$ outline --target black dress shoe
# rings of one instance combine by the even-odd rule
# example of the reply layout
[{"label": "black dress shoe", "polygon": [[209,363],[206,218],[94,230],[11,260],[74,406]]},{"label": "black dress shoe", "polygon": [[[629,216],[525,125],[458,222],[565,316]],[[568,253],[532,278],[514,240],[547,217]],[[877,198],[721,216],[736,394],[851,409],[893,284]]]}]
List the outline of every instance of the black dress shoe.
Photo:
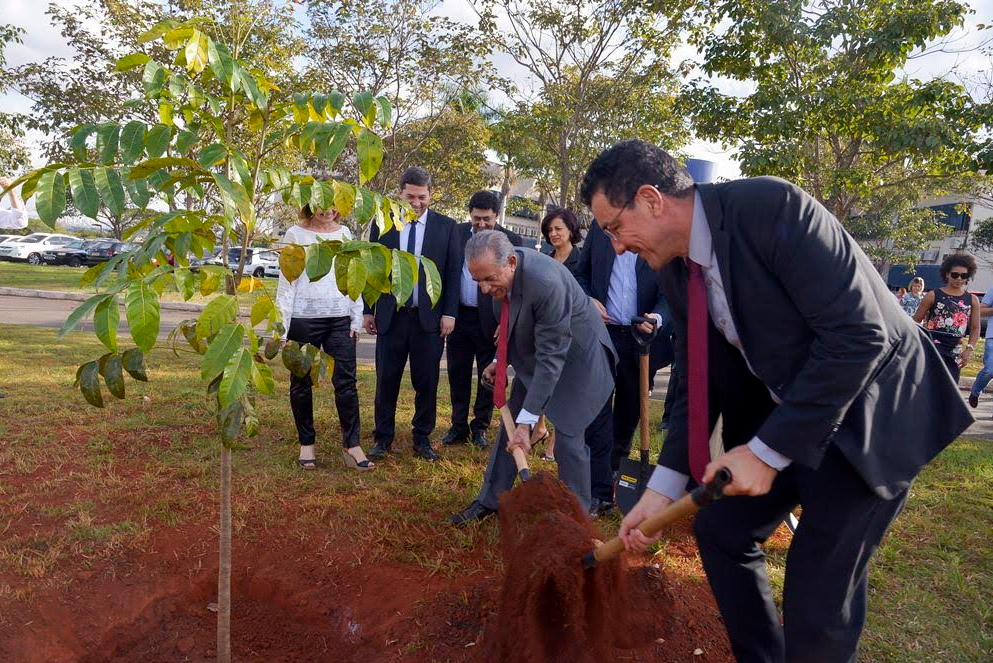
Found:
[{"label": "black dress shoe", "polygon": [[604,500],[597,498],[592,498],[589,514],[591,518],[596,519],[611,513],[614,509],[615,505],[612,501]]},{"label": "black dress shoe", "polygon": [[486,436],[484,431],[480,430],[475,432],[472,434],[471,443],[475,446],[481,449],[486,449],[489,447],[490,443]]},{"label": "black dress shoe", "polygon": [[413,450],[415,455],[424,460],[430,462],[434,462],[440,460],[441,457],[427,444],[419,444],[414,446]]},{"label": "black dress shoe", "polygon": [[453,427],[448,430],[442,439],[442,444],[447,446],[465,443],[469,441],[469,436],[465,433],[459,432]]},{"label": "black dress shoe", "polygon": [[368,458],[372,460],[382,460],[390,451],[390,447],[380,442],[376,442],[367,455]]},{"label": "black dress shoe", "polygon": [[497,512],[496,510],[486,507],[478,501],[473,501],[470,505],[460,512],[449,517],[448,520],[449,524],[458,527],[463,527],[474,521],[481,521]]}]

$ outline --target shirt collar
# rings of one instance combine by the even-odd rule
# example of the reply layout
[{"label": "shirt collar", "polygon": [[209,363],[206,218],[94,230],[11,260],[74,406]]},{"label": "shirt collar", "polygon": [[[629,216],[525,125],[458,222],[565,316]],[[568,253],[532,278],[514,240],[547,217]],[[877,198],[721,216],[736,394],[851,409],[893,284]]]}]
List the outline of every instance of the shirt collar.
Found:
[{"label": "shirt collar", "polygon": [[425,209],[423,213],[419,216],[416,222],[422,224],[422,226],[426,225],[426,220],[428,215],[429,209]]},{"label": "shirt collar", "polygon": [[713,250],[713,243],[712,236],[699,192],[695,192],[689,246],[689,259],[706,269],[710,267]]}]

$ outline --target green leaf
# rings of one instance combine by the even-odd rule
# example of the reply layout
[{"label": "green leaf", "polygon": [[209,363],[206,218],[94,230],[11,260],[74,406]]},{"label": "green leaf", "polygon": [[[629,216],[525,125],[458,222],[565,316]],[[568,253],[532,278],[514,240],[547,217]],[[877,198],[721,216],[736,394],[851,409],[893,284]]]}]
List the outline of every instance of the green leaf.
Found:
[{"label": "green leaf", "polygon": [[154,173],[162,169],[179,167],[190,168],[201,173],[202,169],[199,163],[191,159],[183,157],[160,157],[148,159],[132,167],[129,172],[130,179],[145,179],[150,177]]},{"label": "green leaf", "polygon": [[97,131],[97,150],[100,163],[105,164],[111,164],[115,162],[119,145],[120,128],[118,124],[110,122],[100,125]]},{"label": "green leaf", "polygon": [[233,63],[232,58],[225,44],[215,42],[209,39],[207,51],[208,62],[215,76],[225,84],[230,90],[233,73]]},{"label": "green leaf", "polygon": [[39,180],[35,195],[36,209],[40,218],[48,225],[54,228],[56,221],[65,209],[66,201],[66,188],[64,176],[59,171],[50,171],[43,174]]},{"label": "green leaf", "polygon": [[309,280],[313,282],[320,280],[331,271],[334,258],[340,249],[340,242],[320,242],[306,246],[306,270]]},{"label": "green leaf", "polygon": [[78,385],[85,399],[92,405],[100,408],[104,407],[100,386],[99,375],[99,366],[97,361],[92,361],[82,365],[78,370],[76,380]]},{"label": "green leaf", "polygon": [[232,295],[223,294],[217,296],[207,304],[201,313],[197,323],[196,334],[199,339],[207,339],[219,331],[223,326],[235,321],[238,314],[237,298]]},{"label": "green leaf", "polygon": [[260,110],[265,110],[267,106],[267,98],[260,90],[254,77],[235,62],[235,67],[242,86],[246,94],[255,106]]},{"label": "green leaf", "polygon": [[224,161],[227,156],[228,152],[227,148],[221,143],[215,142],[203,149],[200,153],[197,160],[204,168],[210,168]]},{"label": "green leaf", "polygon": [[332,113],[332,117],[335,117],[340,114],[347,98],[341,93],[333,90],[328,96],[328,107]]},{"label": "green leaf", "polygon": [[117,169],[110,169],[103,167],[95,167],[93,170],[94,179],[102,200],[110,212],[115,216],[119,216],[124,212],[126,202],[124,188]]},{"label": "green leaf", "polygon": [[72,168],[67,172],[74,206],[83,214],[89,218],[96,219],[98,214],[100,201],[92,173],[89,169]]},{"label": "green leaf", "polygon": [[108,390],[114,396],[119,399],[125,399],[125,385],[124,381],[121,356],[114,351],[103,356],[99,361],[99,373],[104,377]]},{"label": "green leaf", "polygon": [[225,408],[220,409],[217,416],[221,434],[222,442],[226,448],[234,448],[234,443],[237,438],[245,418],[246,412],[242,400],[237,400]]},{"label": "green leaf", "polygon": [[313,121],[309,121],[301,131],[299,139],[300,145],[300,151],[305,154],[308,154],[319,134],[325,127],[324,123]]},{"label": "green leaf", "polygon": [[173,19],[167,19],[158,23],[141,35],[138,39],[138,43],[141,44],[147,43],[161,37],[167,32],[173,29],[178,23]]},{"label": "green leaf", "polygon": [[379,171],[383,158],[383,143],[380,137],[367,129],[363,128],[358,135],[357,150],[360,169],[360,185],[370,181]]},{"label": "green leaf", "polygon": [[173,117],[173,111],[174,107],[173,104],[166,102],[161,102],[158,107],[158,113],[160,122],[165,125],[170,126],[174,126],[175,124]]},{"label": "green leaf", "polygon": [[87,157],[86,141],[89,136],[98,130],[97,124],[84,124],[74,130],[70,145],[73,153],[78,161],[85,161]]},{"label": "green leaf", "polygon": [[[70,314],[57,334],[56,340],[61,340],[67,333],[75,328],[98,304],[109,297],[109,294],[103,293],[92,296],[79,306]],[[104,265],[97,265],[103,269]]]},{"label": "green leaf", "polygon": [[379,108],[379,117],[381,126],[387,130],[391,129],[393,125],[392,109],[392,105],[389,99],[383,95],[376,98],[376,102]]},{"label": "green leaf", "polygon": [[148,379],[144,364],[144,355],[140,349],[136,348],[131,348],[123,353],[122,359],[123,367],[134,380],[147,382]]},{"label": "green leaf", "polygon": [[273,301],[268,297],[261,297],[252,305],[250,316],[251,325],[255,327],[268,317],[274,307]]},{"label": "green leaf", "polygon": [[259,393],[268,395],[273,393],[274,389],[274,381],[271,369],[266,364],[252,361],[252,381],[256,389]]},{"label": "green leaf", "polygon": [[348,263],[347,276],[347,291],[349,298],[357,302],[365,286],[367,277],[367,273],[366,266],[363,260],[357,259],[353,259]]},{"label": "green leaf", "polygon": [[284,365],[291,373],[299,378],[305,377],[310,371],[312,364],[312,359],[302,351],[300,344],[295,341],[289,341],[282,350],[282,360]]},{"label": "green leaf", "polygon": [[279,259],[279,264],[281,272],[286,279],[292,283],[304,272],[307,257],[303,247],[296,245],[289,245],[280,250]]},{"label": "green leaf", "polygon": [[206,67],[208,63],[208,38],[199,30],[195,29],[185,48],[187,70],[198,76]]},{"label": "green leaf", "polygon": [[423,255],[420,258],[420,263],[424,270],[425,276],[425,288],[432,305],[432,308],[438,301],[441,294],[442,283],[440,274],[434,261]]},{"label": "green leaf", "polygon": [[146,354],[150,352],[156,341],[159,330],[160,316],[160,306],[157,292],[143,281],[135,281],[130,284],[125,298],[127,319],[132,337],[138,347]]},{"label": "green leaf", "polygon": [[[188,301],[195,293],[195,280],[194,273],[189,269],[179,268],[174,270],[173,275],[174,280],[177,291],[182,295],[184,301]],[[177,256],[180,254],[177,252]]]},{"label": "green leaf", "polygon": [[115,65],[115,72],[125,72],[145,64],[150,60],[149,56],[143,53],[135,53],[123,57],[118,60]]},{"label": "green leaf", "polygon": [[116,294],[100,302],[95,308],[93,321],[95,334],[102,343],[112,352],[116,353],[118,349],[117,332],[120,320],[118,301]]},{"label": "green leaf", "polygon": [[322,143],[320,156],[328,162],[328,167],[333,170],[336,161],[347,145],[351,130],[349,126],[344,124],[338,124],[334,128],[326,145]]},{"label": "green leaf", "polygon": [[248,193],[242,186],[234,183],[221,173],[212,173],[212,177],[217,184],[226,210],[233,218],[236,212],[240,215],[243,222],[248,223],[254,219],[254,206]]},{"label": "green leaf", "polygon": [[172,128],[163,124],[158,124],[149,129],[145,137],[145,147],[149,159],[155,159],[164,154],[168,146],[172,136]]},{"label": "green leaf", "polygon": [[271,360],[277,355],[280,349],[280,340],[274,336],[267,341],[264,347],[264,355],[266,359]]},{"label": "green leaf", "polygon": [[376,207],[376,199],[374,194],[369,190],[359,187],[356,192],[357,194],[353,214],[356,220],[361,224],[365,224],[373,217]]},{"label": "green leaf", "polygon": [[197,139],[197,132],[189,130],[184,130],[177,135],[175,145],[175,153],[180,154],[186,154]]},{"label": "green leaf", "polygon": [[145,66],[142,79],[145,92],[150,98],[156,98],[161,95],[166,78],[167,72],[163,67],[153,60],[149,60]]},{"label": "green leaf", "polygon": [[219,331],[208,347],[206,352],[203,356],[201,367],[201,378],[209,383],[222,373],[237,350],[242,347],[245,335],[245,327],[240,324],[226,324]]},{"label": "green leaf", "polygon": [[202,296],[206,296],[214,292],[220,285],[222,280],[227,274],[227,270],[220,266],[201,266],[200,271],[200,276],[201,280],[200,287],[200,292]]},{"label": "green leaf", "polygon": [[143,209],[148,205],[151,195],[148,189],[148,183],[146,179],[131,179],[129,169],[128,172],[122,172],[125,187],[129,196],[136,207]]},{"label": "green leaf", "polygon": [[137,121],[131,121],[125,125],[121,132],[120,140],[121,152],[121,158],[124,163],[131,164],[143,154],[146,126],[143,122]]},{"label": "green leaf", "polygon": [[318,210],[329,210],[334,208],[334,197],[335,193],[334,186],[331,182],[321,181],[317,181],[312,185],[310,203],[311,207],[315,212]]},{"label": "green leaf", "polygon": [[245,390],[251,377],[253,360],[251,354],[247,348],[239,348],[231,357],[224,369],[218,393],[219,404],[223,408],[238,400]]},{"label": "green leaf", "polygon": [[344,218],[349,216],[352,212],[356,198],[356,190],[354,186],[346,182],[336,181],[334,185],[334,205],[339,214]]},{"label": "green leaf", "polygon": [[358,92],[353,95],[353,103],[355,107],[361,115],[366,126],[371,126],[375,119],[376,113],[376,108],[372,93],[367,91]]},{"label": "green leaf", "polygon": [[411,262],[407,257],[414,258],[410,255],[395,248],[392,252],[392,269],[391,273],[392,285],[392,293],[396,299],[398,307],[404,305],[411,295],[415,286],[415,271],[416,261],[413,266]]},{"label": "green leaf", "polygon": [[106,267],[108,263],[98,263],[88,268],[82,275],[79,284],[81,288],[84,288],[95,280]]}]

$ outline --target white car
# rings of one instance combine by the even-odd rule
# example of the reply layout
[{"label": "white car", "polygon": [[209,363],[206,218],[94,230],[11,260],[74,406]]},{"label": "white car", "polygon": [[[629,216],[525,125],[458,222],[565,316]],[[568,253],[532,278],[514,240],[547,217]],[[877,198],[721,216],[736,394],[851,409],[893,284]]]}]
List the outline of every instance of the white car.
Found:
[{"label": "white car", "polygon": [[0,260],[17,261],[26,261],[33,265],[41,264],[43,252],[64,246],[77,240],[78,238],[66,235],[45,233],[34,233],[15,240],[10,240],[0,244]]},{"label": "white car", "polygon": [[[278,274],[278,252],[268,249],[256,248],[247,248],[246,260],[244,274],[260,278],[269,274],[270,268],[274,266],[276,271],[270,274],[274,276]],[[228,253],[228,264],[232,269],[236,269],[241,257],[241,247],[231,247]],[[215,256],[205,261],[203,264],[222,265],[219,251]]]}]

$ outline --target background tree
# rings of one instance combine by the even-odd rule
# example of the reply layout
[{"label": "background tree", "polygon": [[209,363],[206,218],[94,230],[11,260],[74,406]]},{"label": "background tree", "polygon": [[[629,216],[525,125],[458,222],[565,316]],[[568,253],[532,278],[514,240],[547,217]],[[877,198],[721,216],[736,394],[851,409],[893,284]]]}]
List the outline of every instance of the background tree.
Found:
[{"label": "background tree", "polygon": [[[612,117],[625,111],[623,103],[630,101],[623,90],[618,98],[609,93],[611,85],[637,86],[645,93],[665,93],[672,75],[666,64],[679,39],[689,0],[648,8],[626,0],[606,0],[598,4],[577,0],[476,0],[473,5],[479,17],[480,33],[527,72],[532,82],[509,91],[516,117],[526,120],[549,164],[540,171],[555,173],[557,204],[571,204],[577,178],[589,163],[586,157],[593,115]],[[613,120],[600,129],[612,131]]]},{"label": "background tree", "polygon": [[[210,37],[212,21],[197,16],[186,21],[164,20],[136,39],[139,45],[155,44],[168,55],[160,61],[146,52],[128,53],[114,65],[118,72],[140,71],[145,101],[159,108],[158,122],[128,121],[83,124],[74,131],[68,147],[76,159],[74,164],[54,163],[15,180],[25,198],[34,198],[39,217],[53,228],[70,195],[75,207],[95,219],[100,203],[122,209],[127,199],[143,210],[157,201],[170,210],[151,214],[125,235],[147,234],[140,247],[87,270],[80,281],[102,289],[73,312],[60,332],[60,338],[91,314],[95,333],[109,352],[79,367],[76,383],[89,404],[104,407],[103,386],[116,398],[125,398],[124,372],[146,382],[145,359],[159,341],[159,296],[168,288],[188,300],[197,291],[206,296],[223,287],[224,293],[211,299],[197,319],[181,323],[171,336],[184,337],[192,350],[202,356],[200,375],[209,398],[216,404],[216,420],[220,437],[220,542],[218,582],[218,661],[230,662],[231,490],[231,454],[241,435],[254,436],[260,427],[254,408],[256,394],[272,394],[274,383],[268,362],[281,353],[283,362],[294,374],[319,380],[327,375],[330,359],[315,347],[280,342],[285,330],[273,298],[262,280],[242,274],[260,203],[276,196],[298,208],[305,204],[354,216],[361,222],[400,227],[413,215],[409,207],[384,197],[364,186],[377,175],[384,151],[374,127],[391,127],[390,101],[362,91],[348,100],[343,94],[288,94],[265,76],[264,65],[242,58],[241,47],[250,42],[254,20],[233,14],[231,47]],[[404,302],[417,283],[418,258],[361,240],[285,247],[279,256],[282,273],[292,282],[304,272],[314,281],[334,270],[340,289],[371,303],[388,291]],[[274,157],[290,150],[302,159],[321,158],[331,168],[348,143],[355,141],[359,186],[343,180],[320,181],[309,175],[292,174]],[[241,257],[233,275],[223,252],[224,266],[202,265],[196,274],[190,269],[187,254],[200,255],[214,246],[218,234],[227,240],[240,239]],[[435,303],[440,295],[440,277],[432,261],[423,258],[428,296]],[[236,291],[263,290],[247,317],[239,313]],[[136,347],[124,350],[118,336],[122,294],[129,333]],[[195,202],[186,208],[175,207],[180,196]],[[176,258],[173,266],[165,259],[167,249]]]},{"label": "background tree", "polygon": [[988,106],[975,102],[961,85],[944,79],[917,80],[900,73],[911,55],[960,25],[969,9],[962,3],[944,0],[893,3],[876,0],[793,2],[785,0],[739,0],[713,4],[702,11],[711,28],[695,39],[703,54],[702,70],[708,74],[750,83],[754,90],[742,98],[724,94],[711,84],[697,81],[685,95],[699,135],[738,147],[736,155],[746,175],[777,175],[795,182],[813,194],[843,223],[852,224],[882,269],[896,255],[910,260],[942,232],[936,221],[910,212],[922,199],[951,191],[960,176],[978,171],[984,113],[988,121]]}]

